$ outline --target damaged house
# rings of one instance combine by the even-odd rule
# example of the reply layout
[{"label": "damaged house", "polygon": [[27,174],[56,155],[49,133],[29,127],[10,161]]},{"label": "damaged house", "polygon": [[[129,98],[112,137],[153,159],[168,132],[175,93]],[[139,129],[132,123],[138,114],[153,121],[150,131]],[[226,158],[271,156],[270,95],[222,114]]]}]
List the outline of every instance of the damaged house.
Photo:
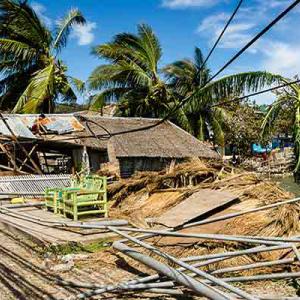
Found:
[{"label": "damaged house", "polygon": [[136,171],[156,171],[161,170],[174,162],[178,162],[190,157],[198,157],[208,159],[219,158],[218,154],[206,143],[200,141],[171,122],[167,121],[155,126],[159,119],[131,118],[105,117],[99,115],[82,112],[74,114],[54,114],[42,116],[36,115],[3,115],[0,119],[0,143],[1,147],[0,162],[0,169],[16,171],[22,173],[71,173],[85,166],[93,171],[105,168],[110,170],[124,178],[129,177]]}]

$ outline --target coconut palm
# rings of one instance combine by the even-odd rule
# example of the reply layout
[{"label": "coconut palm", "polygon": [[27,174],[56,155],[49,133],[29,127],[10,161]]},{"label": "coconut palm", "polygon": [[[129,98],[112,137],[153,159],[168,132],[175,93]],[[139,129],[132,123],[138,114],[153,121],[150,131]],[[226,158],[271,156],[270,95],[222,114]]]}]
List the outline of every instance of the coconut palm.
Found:
[{"label": "coconut palm", "polygon": [[[294,171],[295,178],[299,181],[300,179],[300,84],[294,83],[283,89],[276,91],[277,97],[274,103],[270,106],[262,124],[262,137],[270,133],[282,116],[282,114],[288,111],[289,117],[292,121],[293,125],[293,130],[294,150],[296,159],[296,163]],[[282,83],[289,83],[292,81],[288,79],[282,79]]]},{"label": "coconut palm", "polygon": [[178,61],[166,66],[163,70],[166,76],[168,82],[169,88],[173,90],[174,98],[180,102],[187,97],[191,97],[178,113],[176,119],[179,125],[201,140],[212,139],[218,144],[224,146],[224,129],[226,124],[226,120],[231,116],[225,106],[218,106],[217,104],[233,97],[238,96],[246,92],[253,92],[280,80],[280,76],[265,72],[250,72],[234,74],[213,81],[209,80],[212,76],[210,70],[204,62],[204,58],[200,49],[196,47],[195,49],[194,60],[186,59]]},{"label": "coconut palm", "polygon": [[143,24],[137,26],[137,34],[123,33],[116,35],[111,42],[98,46],[93,49],[93,54],[102,59],[106,59],[109,63],[98,67],[94,70],[89,78],[89,85],[91,89],[101,91],[94,98],[92,107],[97,109],[101,107],[106,103],[110,101],[118,101],[119,113],[126,116],[156,117],[160,116],[169,109],[169,92],[164,82],[160,77],[158,65],[162,55],[162,51],[159,41],[150,26]]},{"label": "coconut palm", "polygon": [[85,20],[81,13],[76,9],[70,10],[57,24],[56,30],[52,33],[45,25],[32,8],[27,3],[27,1],[7,0],[0,0],[0,70],[1,74],[0,87],[0,108],[13,108],[13,112],[35,113],[42,112],[50,112],[54,110],[55,101],[59,99],[60,101],[71,102],[76,100],[76,96],[72,88],[76,85],[82,87],[82,83],[78,80],[70,77],[66,75],[67,68],[57,56],[66,44],[72,25],[77,24],[84,24]]}]

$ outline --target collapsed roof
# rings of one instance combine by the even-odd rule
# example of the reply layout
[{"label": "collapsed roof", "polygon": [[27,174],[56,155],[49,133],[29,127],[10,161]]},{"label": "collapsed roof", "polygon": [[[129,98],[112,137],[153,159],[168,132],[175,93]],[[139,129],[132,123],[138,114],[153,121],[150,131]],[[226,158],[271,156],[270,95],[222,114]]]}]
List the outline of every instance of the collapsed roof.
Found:
[{"label": "collapsed roof", "polygon": [[[194,157],[211,158],[219,158],[218,154],[210,148],[209,144],[200,141],[168,120],[152,128],[160,119],[105,117],[93,114],[81,113],[75,114],[56,114],[46,115],[46,119],[43,120],[43,126],[45,129],[45,134],[33,134],[30,129],[39,115],[3,115],[11,126],[16,136],[26,138],[34,138],[45,142],[58,143],[62,143],[71,146],[85,146],[96,149],[103,150],[107,149],[110,142],[113,146],[116,157],[147,157],[178,158]],[[2,120],[0,122],[0,134],[9,135]]]}]

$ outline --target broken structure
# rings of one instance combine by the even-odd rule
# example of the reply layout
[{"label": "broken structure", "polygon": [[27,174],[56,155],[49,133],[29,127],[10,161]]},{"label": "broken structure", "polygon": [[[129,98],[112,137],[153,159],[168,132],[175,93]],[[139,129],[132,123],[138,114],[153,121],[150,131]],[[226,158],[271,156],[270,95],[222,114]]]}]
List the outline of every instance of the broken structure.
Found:
[{"label": "broken structure", "polygon": [[179,162],[187,158],[194,157],[209,159],[219,158],[218,154],[207,144],[200,141],[168,120],[154,127],[159,119],[129,118],[105,117],[94,114],[82,113],[73,114],[53,114],[44,116],[34,115],[3,115],[0,121],[0,145],[1,149],[0,164],[0,169],[26,173],[42,173],[51,174],[60,173],[69,174],[73,171],[82,169],[83,165],[95,172],[101,169],[105,168],[115,173],[121,177],[129,177],[137,171],[158,171],[168,166],[173,162]]}]

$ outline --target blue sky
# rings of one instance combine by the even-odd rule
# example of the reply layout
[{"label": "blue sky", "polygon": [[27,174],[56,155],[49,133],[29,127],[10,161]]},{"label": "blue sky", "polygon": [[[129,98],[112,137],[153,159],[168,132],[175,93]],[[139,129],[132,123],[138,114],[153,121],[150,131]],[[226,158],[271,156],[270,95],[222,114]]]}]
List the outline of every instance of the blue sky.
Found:
[{"label": "blue sky", "polygon": [[[151,25],[161,41],[163,52],[161,66],[182,58],[191,57],[195,46],[201,47],[205,55],[216,38],[235,7],[237,0],[62,0],[56,1],[39,0],[37,1],[30,1],[35,10],[49,27],[54,28],[56,21],[70,9],[75,7],[80,9],[88,22],[85,26],[78,26],[72,31],[67,48],[63,50],[61,57],[68,66],[70,75],[86,80],[93,69],[104,62],[90,55],[91,47],[111,40],[114,35],[120,32],[135,32],[137,23],[146,23]],[[300,5],[291,13],[228,69],[221,75],[252,70],[265,70],[291,77],[299,73],[300,67]],[[212,72],[216,71],[256,33],[268,23],[294,0],[245,0],[235,20],[229,28],[218,48],[208,62]],[[260,103],[269,103],[273,100],[271,95],[264,95],[255,99]]]}]

